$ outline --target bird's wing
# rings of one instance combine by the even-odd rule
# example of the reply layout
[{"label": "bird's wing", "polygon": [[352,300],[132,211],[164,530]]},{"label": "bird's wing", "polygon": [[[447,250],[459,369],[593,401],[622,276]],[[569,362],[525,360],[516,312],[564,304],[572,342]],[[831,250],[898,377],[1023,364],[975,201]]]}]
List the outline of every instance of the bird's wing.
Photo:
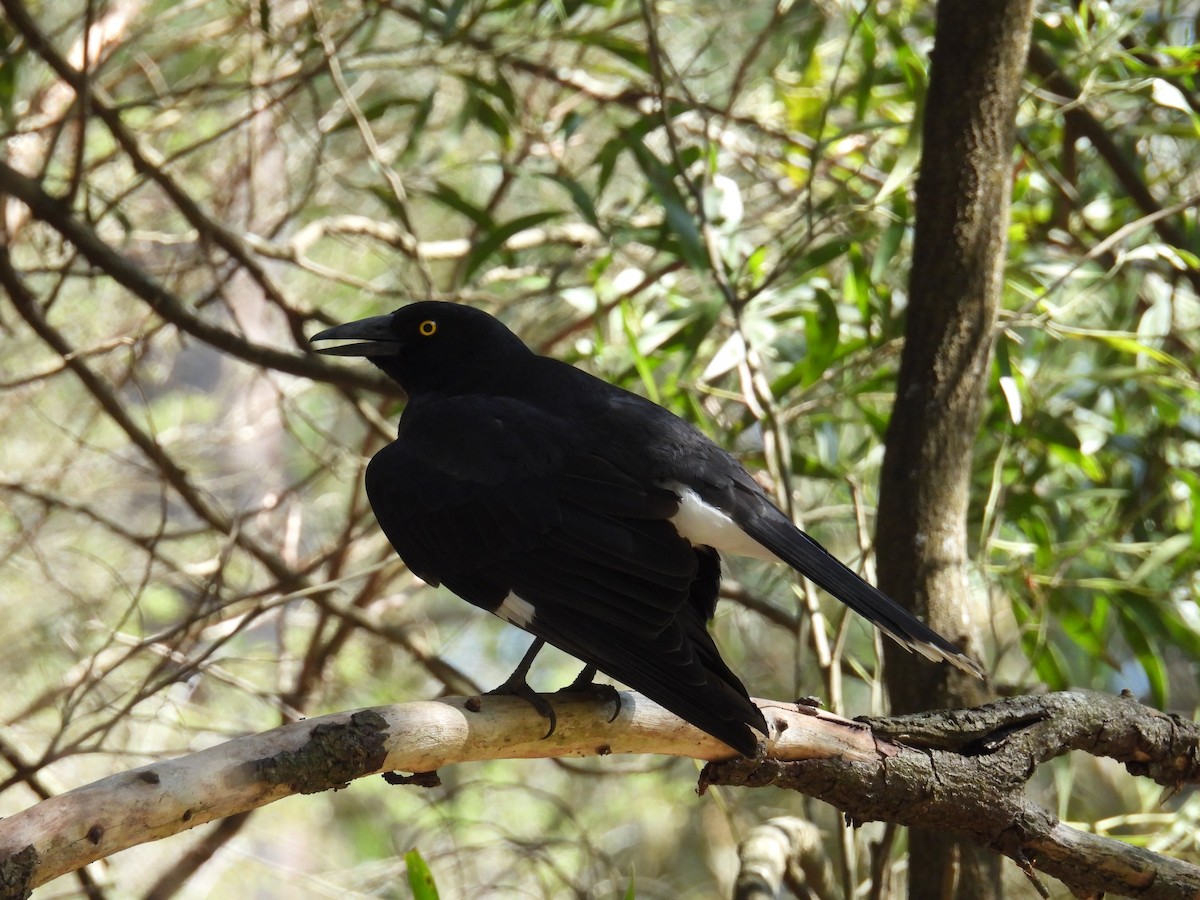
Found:
[{"label": "bird's wing", "polygon": [[402,422],[400,439],[377,454],[367,468],[367,493],[380,525],[408,566],[428,583],[442,584],[469,602],[500,615],[642,693],[744,753],[753,754],[756,740],[746,726],[765,731],[765,720],[722,660],[705,627],[714,607],[720,566],[680,537],[669,520],[679,506],[676,494],[619,469],[585,446],[554,417],[509,399],[441,401],[434,410],[409,407]]},{"label": "bird's wing", "polygon": [[378,453],[367,467],[366,489],[380,525],[411,570],[430,583],[444,585],[472,603],[495,612],[510,592],[535,592],[628,631],[660,631],[684,603],[698,566],[692,549],[676,535],[667,520],[677,504],[671,492],[641,483],[578,446],[559,421],[533,407],[503,398],[469,399],[440,402],[434,413],[419,409],[406,412],[399,440]]}]

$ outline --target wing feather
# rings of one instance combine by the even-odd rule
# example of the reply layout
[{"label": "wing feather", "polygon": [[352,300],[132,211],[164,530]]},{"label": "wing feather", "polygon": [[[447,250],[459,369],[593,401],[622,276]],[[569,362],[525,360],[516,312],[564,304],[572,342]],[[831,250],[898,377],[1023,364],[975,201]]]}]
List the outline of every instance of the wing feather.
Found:
[{"label": "wing feather", "polygon": [[553,419],[532,409],[480,410],[477,399],[464,399],[459,407],[443,398],[434,417],[411,404],[401,424],[401,439],[378,452],[367,468],[366,491],[383,531],[412,571],[431,584],[441,584],[477,606],[494,612],[511,592],[533,606],[533,620],[522,627],[640,692],[746,754],[755,753],[756,739],[750,728],[765,732],[765,720],[721,658],[706,628],[718,587],[719,567],[714,551],[692,547],[668,521],[678,510],[678,496],[650,481],[648,472],[627,472],[582,446]]}]

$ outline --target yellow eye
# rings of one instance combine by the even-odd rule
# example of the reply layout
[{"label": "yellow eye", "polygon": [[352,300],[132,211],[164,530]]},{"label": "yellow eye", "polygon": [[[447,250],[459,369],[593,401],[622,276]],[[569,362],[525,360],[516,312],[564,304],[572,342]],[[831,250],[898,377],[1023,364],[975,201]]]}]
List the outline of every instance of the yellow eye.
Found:
[{"label": "yellow eye", "polygon": [[437,331],[437,323],[433,320],[424,320],[419,324],[418,329],[419,333],[423,336],[432,336]]}]

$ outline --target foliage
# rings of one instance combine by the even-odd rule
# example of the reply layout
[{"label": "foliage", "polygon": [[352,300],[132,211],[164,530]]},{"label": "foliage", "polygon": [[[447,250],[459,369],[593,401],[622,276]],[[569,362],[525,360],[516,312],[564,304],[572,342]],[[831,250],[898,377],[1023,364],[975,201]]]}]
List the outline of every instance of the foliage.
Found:
[{"label": "foliage", "polygon": [[[399,405],[328,373],[327,384],[273,371],[252,353],[214,347],[196,323],[299,356],[315,327],[386,310],[414,298],[454,298],[495,311],[531,342],[689,416],[760,469],[818,539],[868,569],[875,483],[904,319],[914,169],[937,158],[916,140],[933,20],[926,3],[639,6],[622,0],[383,0],[344,4],[29,3],[4,0],[0,91],[9,165],[40,180],[76,218],[185,303],[186,323],[124,289],[13,200],[7,205],[7,249],[35,303],[0,306],[0,517],[5,691],[0,814],[92,777],[300,715],[498,684],[526,641],[404,572],[374,525],[361,490],[362,465],[391,433]],[[1042,4],[1016,156],[1007,300],[989,409],[979,437],[973,521],[978,586],[995,604],[994,671],[1015,690],[1107,685],[1190,711],[1199,704],[1200,275],[1194,206],[1200,187],[1198,56],[1185,3]],[[287,877],[290,892],[404,896],[395,885],[426,861],[444,895],[611,895],[635,889],[638,896],[703,897],[731,879],[732,841],[781,795],[693,796],[689,764],[609,760],[577,767],[546,763],[477,765],[449,774],[437,792],[360,787],[263,811],[191,881],[194,896]],[[715,629],[727,656],[757,696],[819,695],[850,714],[880,711],[874,637],[857,621],[839,625],[838,658],[821,667],[780,572],[735,562]],[[1133,797],[1105,771],[1062,769],[1056,784],[1063,816],[1199,859],[1196,798]],[[120,894],[141,893],[178,863],[180,840],[115,862],[110,877]],[[840,837],[844,871],[855,885],[870,877],[866,829]],[[53,56],[78,67],[90,21],[88,103],[62,88]],[[574,672],[548,654],[537,681],[556,688]]]}]

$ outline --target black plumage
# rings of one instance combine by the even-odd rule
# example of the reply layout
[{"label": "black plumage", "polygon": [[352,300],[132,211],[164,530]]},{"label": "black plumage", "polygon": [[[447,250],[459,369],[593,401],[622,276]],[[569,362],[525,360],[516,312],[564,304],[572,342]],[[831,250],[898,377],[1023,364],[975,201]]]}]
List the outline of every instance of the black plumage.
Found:
[{"label": "black plumage", "polygon": [[367,358],[399,383],[409,397],[395,441],[372,458],[366,473],[366,491],[381,528],[415,575],[511,622],[631,687],[747,756],[754,756],[767,724],[740,681],[726,666],[706,629],[717,604],[721,551],[781,560],[813,580],[908,648],[981,676],[979,667],[954,646],[836,560],[777,509],[737,461],[689,424],[658,405],[558,361],[535,354],[495,317],[463,305],[420,301],[393,313],[321,331],[312,340],[352,339],[364,342],[325,348],[324,353]]}]

